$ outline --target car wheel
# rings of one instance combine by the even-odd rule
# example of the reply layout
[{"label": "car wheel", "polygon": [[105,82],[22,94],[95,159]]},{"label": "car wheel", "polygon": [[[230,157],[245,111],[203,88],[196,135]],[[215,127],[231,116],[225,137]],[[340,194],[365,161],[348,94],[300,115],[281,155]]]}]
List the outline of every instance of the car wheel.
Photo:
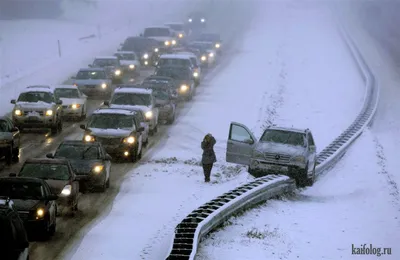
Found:
[{"label": "car wheel", "polygon": [[167,124],[170,125],[174,123],[175,119],[175,114],[176,116],[175,112],[174,112],[171,118],[167,120]]},{"label": "car wheel", "polygon": [[314,164],[312,175],[312,176],[311,178],[307,178],[307,181],[306,186],[313,186],[313,185],[315,181],[315,176],[316,178],[315,173],[316,164]]},{"label": "car wheel", "polygon": [[137,159],[140,160],[142,158],[143,146],[142,144],[142,149],[140,151],[137,156]]},{"label": "car wheel", "polygon": [[12,162],[16,163],[19,162],[19,147],[15,148],[13,148],[12,151]]},{"label": "car wheel", "polygon": [[49,235],[52,236],[55,234],[56,230],[56,219],[53,224],[50,226],[49,231]]},{"label": "car wheel", "polygon": [[106,182],[106,188],[109,188],[110,186],[110,177],[109,177]]},{"label": "car wheel", "polygon": [[7,165],[11,165],[12,163],[13,152],[12,154],[13,149],[12,146],[10,146],[5,153],[5,160]]},{"label": "car wheel", "polygon": [[86,117],[85,108],[83,105],[81,114],[80,119],[80,120],[84,120]]},{"label": "car wheel", "polygon": [[147,147],[149,140],[148,135],[146,139],[142,144],[144,147]]},{"label": "car wheel", "polygon": [[131,154],[131,162],[133,162],[133,163],[137,161],[138,154],[137,153],[137,147],[136,147],[132,149]]},{"label": "car wheel", "polygon": [[107,188],[106,183],[106,181],[104,181],[103,184],[98,187],[99,191],[103,193],[104,192],[106,191],[106,186]]},{"label": "car wheel", "polygon": [[297,177],[296,181],[297,185],[299,188],[303,188],[307,186],[308,182],[308,178],[307,174],[308,170],[308,165],[301,175]]}]

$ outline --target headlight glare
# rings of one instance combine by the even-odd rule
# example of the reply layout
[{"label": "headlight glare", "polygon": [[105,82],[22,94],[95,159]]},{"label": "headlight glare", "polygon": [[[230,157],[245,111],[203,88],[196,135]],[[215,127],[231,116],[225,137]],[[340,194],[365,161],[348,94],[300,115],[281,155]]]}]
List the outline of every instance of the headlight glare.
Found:
[{"label": "headlight glare", "polygon": [[186,85],[181,85],[180,90],[184,92],[188,90],[188,86]]},{"label": "headlight glare", "polygon": [[36,212],[36,215],[39,217],[43,217],[45,212],[44,213],[44,209],[40,208],[38,208]]},{"label": "headlight glare", "polygon": [[103,89],[107,88],[107,84],[106,83],[102,83],[101,86]]},{"label": "headlight glare", "polygon": [[160,50],[157,48],[155,48],[154,51],[157,52]]},{"label": "headlight glare", "polygon": [[103,165],[98,165],[93,168],[93,172],[98,173],[102,172],[102,171],[104,167]]},{"label": "headlight glare", "polygon": [[65,196],[69,196],[71,194],[72,190],[72,186],[70,185],[66,185],[61,192],[61,195]]},{"label": "headlight glare", "polygon": [[202,61],[206,61],[207,57],[203,55],[201,58]]},{"label": "headlight glare", "polygon": [[129,66],[130,69],[134,69],[135,67],[136,66],[132,64],[130,65]]},{"label": "headlight glare", "polygon": [[198,77],[199,75],[199,73],[198,72],[194,72],[193,75],[194,77]]},{"label": "headlight glare", "polygon": [[176,45],[176,41],[174,40],[173,39],[171,43],[173,44],[171,45]]},{"label": "headlight glare", "polygon": [[165,41],[164,43],[167,47],[168,45],[169,47],[170,43],[169,41]]},{"label": "headlight glare", "polygon": [[131,136],[124,139],[125,144],[126,143],[131,144],[135,143],[135,137]]},{"label": "headlight glare", "polygon": [[203,19],[202,17],[201,22],[204,23],[205,21],[204,17]]},{"label": "headlight glare", "polygon": [[46,116],[52,116],[53,114],[53,110],[47,110],[46,112]]},{"label": "headlight glare", "polygon": [[148,59],[149,57],[149,56],[146,52],[143,56],[144,59]]},{"label": "headlight glare", "polygon": [[21,116],[22,115],[22,111],[20,109],[16,109],[14,113],[16,116]]},{"label": "headlight glare", "polygon": [[220,48],[221,45],[218,43],[214,46],[217,48]]},{"label": "headlight glare", "polygon": [[183,34],[181,32],[178,36],[179,38],[183,38]]},{"label": "headlight glare", "polygon": [[209,57],[214,57],[214,53],[209,53]]},{"label": "headlight glare", "polygon": [[116,70],[115,73],[115,75],[119,76],[120,74],[121,76],[121,70]]},{"label": "headlight glare", "polygon": [[148,119],[152,118],[153,116],[153,112],[152,111],[148,111],[145,113],[145,117]]},{"label": "headlight glare", "polygon": [[93,142],[94,141],[94,137],[90,135],[85,135],[84,140],[87,142]]}]

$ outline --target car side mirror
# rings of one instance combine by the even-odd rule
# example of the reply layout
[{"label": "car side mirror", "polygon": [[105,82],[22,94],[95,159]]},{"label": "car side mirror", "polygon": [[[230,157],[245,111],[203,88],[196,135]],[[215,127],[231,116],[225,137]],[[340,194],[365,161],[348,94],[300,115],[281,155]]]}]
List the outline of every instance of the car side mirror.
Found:
[{"label": "car side mirror", "polygon": [[80,127],[81,129],[86,130],[86,126],[83,124],[81,124]]},{"label": "car side mirror", "polygon": [[138,132],[142,132],[146,129],[143,127],[139,127],[138,130]]},{"label": "car side mirror", "polygon": [[47,200],[51,201],[56,200],[58,199],[58,195],[52,194],[47,196]]},{"label": "car side mirror", "polygon": [[251,139],[246,139],[245,138],[244,143],[249,144],[254,144],[254,141]]},{"label": "car side mirror", "polygon": [[112,160],[112,157],[108,154],[105,155],[105,160],[110,160],[108,161]]},{"label": "car side mirror", "polygon": [[102,103],[106,106],[110,106],[110,101],[105,101]]},{"label": "car side mirror", "polygon": [[10,103],[12,104],[16,104],[16,100],[14,99],[12,99]]},{"label": "car side mirror", "polygon": [[47,153],[49,154],[46,154],[46,158],[53,159],[54,157],[55,156],[51,153]]},{"label": "car side mirror", "polygon": [[11,173],[10,172],[9,177],[17,177],[17,174],[15,173]]},{"label": "car side mirror", "polygon": [[63,104],[62,100],[57,100],[56,103],[58,105],[62,105]]}]

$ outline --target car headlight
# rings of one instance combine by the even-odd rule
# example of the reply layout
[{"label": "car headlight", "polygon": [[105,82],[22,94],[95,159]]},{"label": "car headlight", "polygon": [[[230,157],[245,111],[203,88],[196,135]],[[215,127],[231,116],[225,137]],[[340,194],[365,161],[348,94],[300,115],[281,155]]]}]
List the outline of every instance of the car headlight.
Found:
[{"label": "car headlight", "polygon": [[101,86],[103,89],[107,88],[107,84],[106,83],[102,83]]},{"label": "car headlight", "polygon": [[144,59],[148,59],[149,57],[149,56],[146,52],[143,56]]},{"label": "car headlight", "polygon": [[193,75],[194,77],[198,77],[199,75],[199,73],[198,72],[194,72]]},{"label": "car headlight", "polygon": [[73,109],[77,109],[81,107],[81,105],[79,104],[72,104],[71,107]]},{"label": "car headlight", "polygon": [[156,48],[155,47],[154,52],[159,52],[159,50],[160,49]]},{"label": "car headlight", "polygon": [[305,161],[305,157],[303,156],[295,156],[297,157],[293,157],[291,160],[292,162],[299,163],[304,163]]},{"label": "car headlight", "polygon": [[165,41],[164,43],[167,47],[168,45],[169,47],[170,43],[169,41]]},{"label": "car headlight", "polygon": [[200,21],[201,21],[202,24],[203,22],[204,24],[205,20],[203,17]]},{"label": "car headlight", "polygon": [[171,43],[173,44],[171,45],[176,45],[176,41],[174,40],[173,39]]},{"label": "car headlight", "polygon": [[120,74],[121,76],[121,70],[116,70],[115,73],[115,75],[119,76]]},{"label": "car headlight", "polygon": [[153,112],[152,111],[148,111],[145,113],[145,117],[148,119],[151,119],[153,116]]},{"label": "car headlight", "polygon": [[188,20],[189,24],[190,23],[193,21],[190,17]]},{"label": "car headlight", "polygon": [[183,34],[181,32],[178,36],[179,38],[183,38]]},{"label": "car headlight", "polygon": [[94,136],[90,135],[85,135],[84,140],[84,141],[89,142],[93,142],[95,140]]},{"label": "car headlight", "polygon": [[47,115],[45,116],[52,116],[53,114],[53,110],[47,110],[45,114]]},{"label": "car headlight", "polygon": [[186,92],[188,90],[188,86],[186,85],[181,85],[180,89],[182,92]]},{"label": "car headlight", "polygon": [[129,137],[128,137],[124,139],[124,143],[133,144],[135,143],[135,137],[131,136]]},{"label": "car headlight", "polygon": [[214,57],[214,53],[209,53],[209,57]]},{"label": "car headlight", "polygon": [[220,48],[222,46],[218,43],[216,44],[215,45],[216,48]]},{"label": "car headlight", "polygon": [[135,67],[136,66],[132,64],[130,65],[129,66],[130,69],[134,69]]},{"label": "car headlight", "polygon": [[94,173],[101,173],[103,170],[104,166],[102,165],[98,165],[94,167],[93,170]]},{"label": "car headlight", "polygon": [[147,65],[148,65],[148,61],[145,61],[144,64]]},{"label": "car headlight", "polygon": [[202,61],[206,61],[207,59],[207,58],[204,54],[201,58]]},{"label": "car headlight", "polygon": [[72,186],[70,185],[66,185],[61,192],[60,195],[65,196],[69,196],[71,194],[72,190]]},{"label": "car headlight", "polygon": [[43,217],[45,212],[44,209],[40,208],[39,207],[36,211],[37,218],[38,217]]},{"label": "car headlight", "polygon": [[17,116],[21,116],[22,115],[22,111],[20,109],[16,109],[14,112],[15,115]]}]

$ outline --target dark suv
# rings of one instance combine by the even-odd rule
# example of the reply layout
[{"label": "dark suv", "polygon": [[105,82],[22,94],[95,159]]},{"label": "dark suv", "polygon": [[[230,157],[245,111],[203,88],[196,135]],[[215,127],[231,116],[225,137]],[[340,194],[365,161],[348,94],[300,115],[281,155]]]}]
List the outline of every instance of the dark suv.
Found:
[{"label": "dark suv", "polygon": [[9,118],[5,117],[0,117],[0,157],[4,156],[7,164],[11,164],[13,162],[18,162],[19,160],[20,137],[20,131]]}]

